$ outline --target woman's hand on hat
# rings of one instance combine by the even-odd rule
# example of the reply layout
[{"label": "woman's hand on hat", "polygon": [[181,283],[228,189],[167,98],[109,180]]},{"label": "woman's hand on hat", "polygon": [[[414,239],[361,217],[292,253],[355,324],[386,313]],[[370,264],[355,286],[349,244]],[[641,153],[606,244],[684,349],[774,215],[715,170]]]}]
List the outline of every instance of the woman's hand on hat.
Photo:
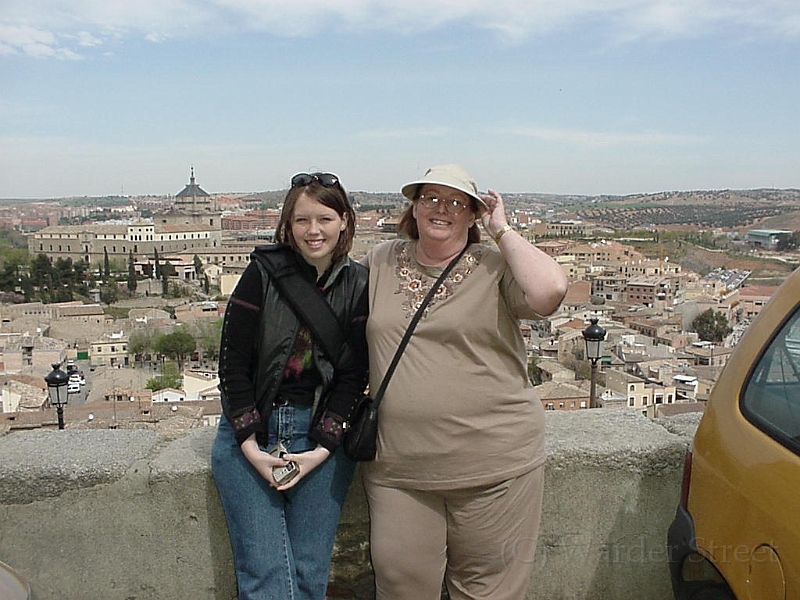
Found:
[{"label": "woman's hand on hat", "polygon": [[319,444],[315,449],[297,454],[288,453],[284,455],[284,459],[295,462],[299,469],[298,475],[284,485],[275,487],[278,491],[284,491],[296,485],[298,481],[311,472],[326,460],[330,456],[331,452]]},{"label": "woman's hand on hat", "polygon": [[508,224],[505,213],[504,204],[502,197],[497,191],[491,189],[485,194],[480,194],[481,199],[485,202],[487,208],[484,208],[480,218],[486,231],[493,239],[499,231]]}]

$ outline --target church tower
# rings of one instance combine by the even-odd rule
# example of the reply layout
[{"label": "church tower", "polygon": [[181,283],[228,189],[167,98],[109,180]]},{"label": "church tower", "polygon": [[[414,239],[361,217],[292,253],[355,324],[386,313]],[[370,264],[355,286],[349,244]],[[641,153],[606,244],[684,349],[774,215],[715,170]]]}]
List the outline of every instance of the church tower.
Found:
[{"label": "church tower", "polygon": [[204,225],[221,230],[221,213],[214,204],[212,197],[196,183],[193,165],[190,169],[190,182],[176,195],[174,204],[169,211],[157,216],[162,223],[186,225]]},{"label": "church tower", "polygon": [[176,196],[175,209],[182,212],[192,213],[201,212],[210,212],[212,209],[210,195],[198,185],[195,180],[194,169],[192,165],[190,172],[190,182]]}]

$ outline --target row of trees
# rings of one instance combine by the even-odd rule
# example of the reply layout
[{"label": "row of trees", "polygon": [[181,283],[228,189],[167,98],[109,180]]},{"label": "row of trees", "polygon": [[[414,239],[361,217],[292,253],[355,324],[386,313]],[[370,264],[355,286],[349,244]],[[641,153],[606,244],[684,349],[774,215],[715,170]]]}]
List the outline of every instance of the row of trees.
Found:
[{"label": "row of trees", "polygon": [[96,284],[94,276],[88,273],[88,265],[83,261],[74,261],[70,258],[59,258],[54,262],[44,254],[38,254],[27,264],[19,260],[21,256],[17,255],[12,259],[7,259],[0,271],[0,291],[21,296],[23,301],[40,300],[45,303],[71,301],[75,294],[87,296],[89,287]]},{"label": "row of trees", "polygon": [[[47,303],[72,301],[77,296],[88,297],[90,289],[99,289],[101,301],[110,304],[118,300],[120,289],[117,285],[124,281],[129,293],[134,293],[138,285],[134,253],[130,251],[127,260],[127,269],[118,261],[112,261],[105,250],[102,262],[92,265],[80,259],[64,258],[52,259],[42,252],[30,259],[25,236],[12,229],[0,229],[0,297],[7,302],[28,302],[37,300]],[[167,279],[176,275],[175,267],[167,260],[160,257],[156,249],[153,256],[154,264],[150,272],[144,274],[161,280],[163,294],[167,296],[170,290]],[[202,261],[196,254],[192,260],[198,277],[202,276]],[[210,294],[210,282],[207,276],[202,281],[204,291]]]},{"label": "row of trees", "polygon": [[612,205],[601,206],[593,205],[589,208],[581,207],[576,212],[586,220],[604,223],[619,230],[628,230],[639,227],[648,227],[662,225],[692,225],[699,229],[708,228],[733,228],[758,222],[768,218],[779,216],[792,208],[790,204],[776,204],[748,203],[742,201],[724,204],[716,203],[676,204],[670,205],[650,204],[628,205],[624,206]]}]

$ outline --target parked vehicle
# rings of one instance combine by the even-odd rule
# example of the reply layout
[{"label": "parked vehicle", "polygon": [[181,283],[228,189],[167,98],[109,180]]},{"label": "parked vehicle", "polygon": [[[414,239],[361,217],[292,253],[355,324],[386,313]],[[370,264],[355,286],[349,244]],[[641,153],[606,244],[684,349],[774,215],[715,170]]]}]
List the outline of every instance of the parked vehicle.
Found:
[{"label": "parked vehicle", "polygon": [[668,535],[670,566],[674,595],[677,600],[788,600],[800,598],[800,404],[800,268],[785,281],[740,340],[714,386],[685,463],[681,499]]},{"label": "parked vehicle", "polygon": [[30,583],[23,578],[20,574],[4,563],[0,562],[0,599],[5,600],[35,600],[36,596],[33,592]]}]

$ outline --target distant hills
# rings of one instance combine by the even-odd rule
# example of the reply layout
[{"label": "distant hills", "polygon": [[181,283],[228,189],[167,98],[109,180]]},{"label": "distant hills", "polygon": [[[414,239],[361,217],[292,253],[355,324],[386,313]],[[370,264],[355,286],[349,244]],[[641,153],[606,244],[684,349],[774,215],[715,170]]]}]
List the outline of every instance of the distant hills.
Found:
[{"label": "distant hills", "polygon": [[[619,196],[607,195],[567,195],[531,193],[504,193],[508,209],[526,210],[548,218],[569,218],[582,219],[618,229],[651,228],[691,229],[704,228],[744,228],[753,227],[800,230],[800,189],[783,189],[762,188],[746,190],[707,190],[662,192]],[[0,199],[0,207],[37,202],[56,202],[73,205],[93,206],[115,206],[140,199],[170,198],[166,196],[134,197],[115,196],[43,199]],[[406,200],[398,193],[350,191],[354,201],[364,209],[401,204]],[[285,190],[273,190],[249,194],[217,193],[216,196],[235,195],[270,206],[277,206],[285,194]]]},{"label": "distant hills", "polygon": [[676,226],[686,228],[722,228],[731,229],[756,226],[769,229],[800,229],[800,189],[758,189],[754,190],[731,190],[675,192],[620,197],[599,197],[574,207],[575,214],[580,218],[621,228]]}]

